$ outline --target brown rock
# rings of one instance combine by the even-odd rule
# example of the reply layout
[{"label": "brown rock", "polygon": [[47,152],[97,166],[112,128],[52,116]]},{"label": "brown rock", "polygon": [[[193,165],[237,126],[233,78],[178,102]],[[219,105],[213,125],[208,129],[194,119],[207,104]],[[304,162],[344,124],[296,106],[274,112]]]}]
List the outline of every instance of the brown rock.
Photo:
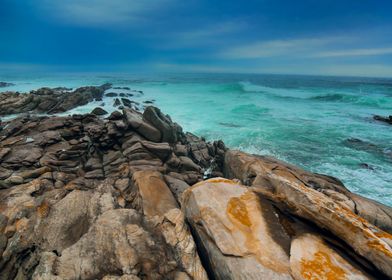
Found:
[{"label": "brown rock", "polygon": [[[199,183],[187,190],[184,195],[184,207],[187,217],[208,257],[215,279],[291,279],[288,252],[284,249],[287,245],[289,238],[280,224],[272,207],[267,204],[262,204],[258,197],[245,187],[226,179],[216,178]],[[278,233],[279,238],[275,237]]]}]

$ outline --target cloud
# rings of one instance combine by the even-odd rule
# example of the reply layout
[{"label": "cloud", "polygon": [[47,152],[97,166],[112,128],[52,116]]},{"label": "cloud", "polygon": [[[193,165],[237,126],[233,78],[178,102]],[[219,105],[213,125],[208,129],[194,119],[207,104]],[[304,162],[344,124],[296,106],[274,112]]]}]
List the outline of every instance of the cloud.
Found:
[{"label": "cloud", "polygon": [[278,40],[265,41],[257,42],[230,48],[222,51],[220,55],[221,57],[233,59],[247,59],[262,58],[279,56],[286,55],[293,55],[297,56],[302,54],[303,55],[308,55],[310,51],[321,48],[344,39],[337,37],[328,37],[324,38],[306,38],[300,39]]},{"label": "cloud", "polygon": [[127,23],[140,23],[149,19],[154,13],[172,5],[176,0],[63,0],[59,1],[47,0],[41,0],[44,5],[44,10],[49,13],[50,16],[57,17],[62,21],[71,24],[85,26],[98,26],[115,25]]},{"label": "cloud", "polygon": [[241,21],[234,20],[232,21],[226,21],[211,23],[181,31],[167,32],[164,37],[165,37],[161,44],[156,46],[156,48],[161,49],[185,49],[198,47],[202,47],[202,46],[210,48],[219,45],[223,45],[236,38],[239,33],[244,31],[247,27],[247,24]]},{"label": "cloud", "polygon": [[367,49],[355,49],[331,51],[326,51],[314,54],[315,57],[335,57],[356,56],[374,56],[392,54],[392,48],[371,48]]}]

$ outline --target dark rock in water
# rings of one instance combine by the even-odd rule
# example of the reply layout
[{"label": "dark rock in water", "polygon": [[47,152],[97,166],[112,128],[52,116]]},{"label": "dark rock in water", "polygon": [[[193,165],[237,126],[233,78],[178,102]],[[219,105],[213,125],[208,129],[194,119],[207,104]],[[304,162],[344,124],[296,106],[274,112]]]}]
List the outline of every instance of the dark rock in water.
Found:
[{"label": "dark rock in water", "polygon": [[105,103],[104,102],[100,104],[101,107],[105,106]]},{"label": "dark rock in water", "polygon": [[127,108],[132,108],[132,103],[134,103],[130,100],[126,98],[121,98],[121,100],[124,106],[129,107]]},{"label": "dark rock in water", "polygon": [[358,165],[362,168],[370,170],[374,170],[374,168],[368,164],[366,163],[361,163]]},{"label": "dark rock in water", "polygon": [[383,122],[390,124],[392,124],[392,115],[391,115],[387,117],[380,116],[378,115],[374,115],[373,118],[375,120]]},{"label": "dark rock in water", "polygon": [[147,100],[147,101],[142,102],[145,104],[152,104],[155,102],[151,100]]},{"label": "dark rock in water", "polygon": [[119,95],[117,93],[113,92],[108,92],[110,93],[106,93],[105,96],[110,97],[116,97]]},{"label": "dark rock in water", "polygon": [[106,83],[100,86],[100,88],[101,88],[105,91],[111,88],[112,86],[112,84],[110,83]]},{"label": "dark rock in water", "polygon": [[121,97],[125,97],[127,95],[124,93],[120,93],[119,96]]},{"label": "dark rock in water", "polygon": [[219,124],[226,127],[236,128],[240,128],[242,126],[233,123],[229,123],[221,122]]},{"label": "dark rock in water", "polygon": [[129,97],[133,97],[134,95],[135,94],[127,93],[128,98]]},{"label": "dark rock in water", "polygon": [[113,87],[113,89],[126,90],[130,90],[130,88],[128,87]]},{"label": "dark rock in water", "polygon": [[15,85],[16,84],[5,82],[0,82],[0,87],[7,87]]},{"label": "dark rock in water", "polygon": [[121,105],[121,102],[117,97],[114,102],[113,106],[117,107]]},{"label": "dark rock in water", "polygon": [[79,106],[85,105],[90,102],[96,100],[102,100],[103,93],[110,85],[106,84],[101,86],[94,86],[82,87],[70,92],[61,88],[54,89],[48,88],[41,88],[37,90],[34,90],[29,93],[23,94],[16,92],[6,92],[1,95],[0,104],[0,115],[18,114],[31,112],[32,113],[43,113],[52,114],[64,112]]},{"label": "dark rock in water", "polygon": [[108,114],[108,112],[104,110],[104,109],[100,107],[97,107],[93,109],[91,113],[98,116]]},{"label": "dark rock in water", "polygon": [[392,160],[392,151],[389,150],[380,146],[374,144],[360,139],[354,138],[350,138],[343,141],[344,145],[348,147],[356,150],[363,151],[374,154],[375,155],[383,157],[387,160]]},{"label": "dark rock in water", "polygon": [[347,139],[343,142],[345,146],[358,150],[360,150],[370,152],[378,152],[382,150],[376,145],[372,143],[356,138],[351,138]]}]

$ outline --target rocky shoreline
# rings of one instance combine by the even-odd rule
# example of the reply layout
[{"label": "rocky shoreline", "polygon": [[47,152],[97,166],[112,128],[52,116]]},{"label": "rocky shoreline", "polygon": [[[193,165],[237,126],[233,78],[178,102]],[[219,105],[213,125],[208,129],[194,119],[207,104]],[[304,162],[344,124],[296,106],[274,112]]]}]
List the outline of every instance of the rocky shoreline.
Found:
[{"label": "rocky shoreline", "polygon": [[[270,157],[253,155],[227,149],[222,141],[210,143],[195,135],[183,132],[181,127],[156,107],[149,106],[142,113],[130,108],[114,112],[104,119],[94,114],[74,115],[65,117],[26,115],[0,123],[0,279],[266,279],[392,279],[392,208],[352,193],[338,180],[329,176],[311,173]],[[2,115],[25,112],[44,113],[64,112],[75,105],[74,98],[87,102],[104,95],[104,90],[96,91],[90,87],[82,91],[59,90],[54,101],[47,106],[42,105],[51,93],[31,93],[35,108],[26,101],[26,97],[8,93],[8,97],[0,96],[0,106]]]}]

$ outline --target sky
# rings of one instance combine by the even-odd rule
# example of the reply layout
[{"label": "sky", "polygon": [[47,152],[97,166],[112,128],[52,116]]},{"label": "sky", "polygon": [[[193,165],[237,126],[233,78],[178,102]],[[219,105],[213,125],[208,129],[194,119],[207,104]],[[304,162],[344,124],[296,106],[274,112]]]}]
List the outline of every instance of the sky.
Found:
[{"label": "sky", "polygon": [[0,71],[45,71],[112,72],[208,72],[295,74],[392,77],[392,1],[384,0],[208,0],[0,0]]}]

